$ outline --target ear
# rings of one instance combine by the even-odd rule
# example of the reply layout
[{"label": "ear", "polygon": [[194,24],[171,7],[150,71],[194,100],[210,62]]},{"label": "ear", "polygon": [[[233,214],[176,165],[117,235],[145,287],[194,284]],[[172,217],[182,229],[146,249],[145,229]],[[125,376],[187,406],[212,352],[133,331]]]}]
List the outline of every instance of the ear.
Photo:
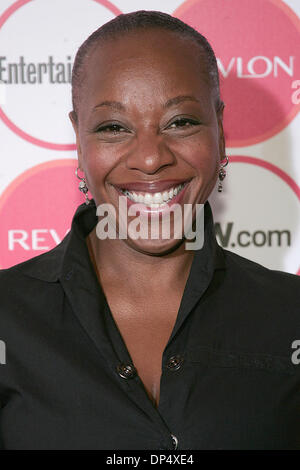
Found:
[{"label": "ear", "polygon": [[225,106],[225,102],[221,101],[217,111],[218,128],[219,132],[219,148],[220,158],[221,162],[224,158],[226,153],[225,139],[223,125],[223,113]]},{"label": "ear", "polygon": [[78,119],[76,114],[74,110],[73,110],[69,112],[69,117],[71,121],[73,128],[75,132],[76,138],[76,142],[78,158],[78,167],[82,170],[83,170],[82,165],[82,156],[80,142],[79,134]]}]

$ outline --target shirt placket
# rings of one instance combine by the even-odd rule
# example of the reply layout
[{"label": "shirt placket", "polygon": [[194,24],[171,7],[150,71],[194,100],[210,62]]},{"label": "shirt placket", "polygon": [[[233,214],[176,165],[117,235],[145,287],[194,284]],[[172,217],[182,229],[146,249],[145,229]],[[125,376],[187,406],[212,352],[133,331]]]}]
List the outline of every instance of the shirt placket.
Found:
[{"label": "shirt placket", "polygon": [[134,403],[138,407],[151,418],[152,422],[156,424],[161,436],[161,448],[167,450],[180,449],[180,440],[173,432],[171,423],[175,421],[172,413],[176,412],[176,407],[170,405],[173,398],[169,391],[171,382],[174,390],[174,381],[178,386],[178,392],[180,395],[180,382],[184,368],[185,352],[188,332],[187,321],[189,315],[207,288],[212,276],[212,258],[207,263],[207,257],[213,253],[199,251],[196,255],[192,264],[191,271],[183,295],[174,328],[162,356],[162,370],[159,407],[155,407],[148,396],[144,386],[136,371],[131,357],[111,313],[106,299],[92,266],[84,238],[80,242],[74,237],[69,246],[70,257],[66,258],[60,281],[68,297],[73,310],[85,331],[93,341],[114,379]]},{"label": "shirt placket", "polygon": [[162,371],[160,385],[160,398],[158,407],[155,407],[148,396],[144,386],[135,369],[132,359],[115,322],[107,302],[106,301],[103,313],[103,318],[106,326],[106,330],[109,334],[111,342],[116,358],[116,369],[120,378],[120,383],[131,396],[135,403],[150,415],[152,419],[159,427],[167,445],[166,449],[180,449],[180,437],[174,433],[174,429],[172,429],[172,423],[177,422],[176,409],[174,402],[177,398],[170,392],[176,388],[179,397],[181,386],[187,387],[186,383],[183,384],[185,361],[185,352],[188,345],[188,338],[190,330],[189,314],[193,311],[209,284],[210,280],[210,276],[208,272],[203,272],[203,282],[197,284],[197,289],[193,285],[193,272],[191,272],[191,278],[187,283],[182,299],[175,324],[169,340],[164,350],[162,357]]},{"label": "shirt placket", "polygon": [[103,317],[107,331],[109,335],[114,352],[114,356],[115,370],[119,378],[119,383],[126,393],[129,393],[136,406],[140,407],[145,412],[151,417],[151,419],[156,425],[162,437],[162,450],[173,450],[178,448],[178,442],[177,438],[172,432],[164,418],[163,414],[160,413],[159,408],[156,408],[148,396],[143,383],[140,378],[137,372],[127,347],[114,320],[107,302],[106,301],[103,313]]}]

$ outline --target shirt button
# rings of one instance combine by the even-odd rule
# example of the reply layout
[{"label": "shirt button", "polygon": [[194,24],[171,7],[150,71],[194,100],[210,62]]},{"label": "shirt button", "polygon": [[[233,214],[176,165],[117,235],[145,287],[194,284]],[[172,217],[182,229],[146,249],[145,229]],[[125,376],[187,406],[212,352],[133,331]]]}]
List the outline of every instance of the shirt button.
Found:
[{"label": "shirt button", "polygon": [[73,270],[72,269],[66,273],[65,278],[66,280],[70,280],[73,274]]},{"label": "shirt button", "polygon": [[171,433],[171,437],[173,445],[174,450],[176,450],[178,447],[178,440],[176,436],[172,434]]},{"label": "shirt button", "polygon": [[125,379],[133,378],[136,374],[136,370],[135,367],[131,364],[123,364],[123,363],[119,365],[118,364],[117,369],[119,376]]},{"label": "shirt button", "polygon": [[170,357],[167,363],[167,366],[169,369],[174,371],[180,369],[182,365],[183,361],[183,359],[181,356],[177,355],[175,356]]}]

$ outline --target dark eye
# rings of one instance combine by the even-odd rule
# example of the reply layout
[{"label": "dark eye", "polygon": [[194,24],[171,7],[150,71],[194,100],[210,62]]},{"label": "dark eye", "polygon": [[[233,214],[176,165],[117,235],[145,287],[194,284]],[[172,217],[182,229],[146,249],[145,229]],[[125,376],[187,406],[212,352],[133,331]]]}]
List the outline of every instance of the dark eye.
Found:
[{"label": "dark eye", "polygon": [[127,130],[126,129],[118,124],[107,124],[109,125],[105,125],[97,129],[97,132],[110,133],[114,134],[115,135],[119,133],[119,132],[123,132]]},{"label": "dark eye", "polygon": [[177,119],[168,127],[173,128],[186,128],[197,125],[200,123],[196,121],[188,118],[179,118],[181,119]]}]

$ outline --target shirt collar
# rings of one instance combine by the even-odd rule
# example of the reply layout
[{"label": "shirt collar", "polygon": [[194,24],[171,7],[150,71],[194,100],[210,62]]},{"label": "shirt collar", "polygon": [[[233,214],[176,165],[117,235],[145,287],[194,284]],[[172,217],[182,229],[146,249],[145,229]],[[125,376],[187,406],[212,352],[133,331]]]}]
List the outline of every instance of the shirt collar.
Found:
[{"label": "shirt collar", "polygon": [[[96,205],[93,198],[88,206],[84,203],[78,206],[72,220],[71,229],[59,245],[48,252],[37,256],[15,266],[15,269],[19,270],[25,275],[49,282],[56,282],[63,276],[69,276],[80,266],[94,270],[89,255],[85,239],[98,222],[98,218],[96,214]],[[225,269],[225,260],[223,250],[218,244],[216,239],[213,216],[209,201],[206,201],[204,208],[204,243],[202,248],[195,251],[195,256],[191,268],[189,279],[189,290],[199,292],[199,279],[203,278],[204,272],[210,278],[215,269]],[[95,280],[96,276],[94,272]]]}]

